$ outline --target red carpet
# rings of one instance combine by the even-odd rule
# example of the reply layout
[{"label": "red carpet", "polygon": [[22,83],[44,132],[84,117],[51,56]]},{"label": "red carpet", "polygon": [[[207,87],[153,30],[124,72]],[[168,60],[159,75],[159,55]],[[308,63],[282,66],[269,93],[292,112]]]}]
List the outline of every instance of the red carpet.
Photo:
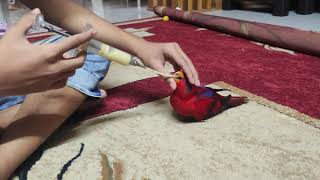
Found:
[{"label": "red carpet", "polygon": [[[193,61],[200,74],[201,81],[205,84],[219,81],[223,81],[275,102],[292,108],[315,118],[320,118],[320,59],[316,57],[300,54],[293,55],[282,52],[270,51],[247,40],[231,36],[227,36],[217,32],[204,30],[196,31],[199,28],[190,25],[171,21],[167,22],[161,21],[153,21],[136,24],[121,26],[123,28],[135,28],[154,27],[149,32],[157,35],[145,38],[151,41],[160,42],[178,42],[183,49]],[[88,110],[87,117],[91,117],[109,113],[134,107],[142,103],[148,102],[165,97],[170,95],[170,90],[157,77],[128,84],[112,89],[108,91],[108,96],[99,107]]]}]

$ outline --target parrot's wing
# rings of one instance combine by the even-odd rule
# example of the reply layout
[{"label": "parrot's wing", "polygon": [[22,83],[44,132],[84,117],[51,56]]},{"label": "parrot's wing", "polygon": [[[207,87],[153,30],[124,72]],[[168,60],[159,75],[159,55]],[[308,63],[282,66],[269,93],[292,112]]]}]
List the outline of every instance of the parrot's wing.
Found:
[{"label": "parrot's wing", "polygon": [[228,89],[216,89],[208,87],[206,87],[206,88],[211,90],[215,92],[226,91],[231,91]]},{"label": "parrot's wing", "polygon": [[204,88],[203,90],[199,92],[199,96],[202,97],[210,98],[214,96],[215,94],[215,92],[207,88]]},{"label": "parrot's wing", "polygon": [[211,98],[217,96],[217,95],[220,96],[220,95],[216,93],[219,91],[225,91],[225,89],[213,89],[209,87],[199,87],[197,90],[197,96],[205,98]]}]

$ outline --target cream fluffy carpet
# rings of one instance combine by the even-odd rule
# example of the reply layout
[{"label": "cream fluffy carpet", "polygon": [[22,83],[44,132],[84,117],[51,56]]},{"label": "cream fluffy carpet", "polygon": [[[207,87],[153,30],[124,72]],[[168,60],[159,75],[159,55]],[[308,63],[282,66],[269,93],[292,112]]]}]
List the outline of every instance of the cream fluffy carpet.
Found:
[{"label": "cream fluffy carpet", "polygon": [[[168,97],[160,100],[144,104],[132,109],[113,113],[85,121],[73,128],[64,128],[64,135],[49,143],[51,147],[45,151],[42,157],[31,169],[28,174],[28,179],[56,179],[64,164],[78,153],[82,142],[84,145],[83,152],[72,164],[63,176],[63,179],[88,179],[92,180],[99,179],[300,179],[318,179],[320,175],[319,169],[320,165],[320,130],[265,106],[252,101],[239,107],[231,109],[203,123],[184,123],[177,121],[169,105]],[[111,75],[114,70],[125,73],[126,69],[114,65],[110,70]],[[152,74],[135,74],[138,79],[148,77]],[[122,79],[122,84],[135,79]]]}]

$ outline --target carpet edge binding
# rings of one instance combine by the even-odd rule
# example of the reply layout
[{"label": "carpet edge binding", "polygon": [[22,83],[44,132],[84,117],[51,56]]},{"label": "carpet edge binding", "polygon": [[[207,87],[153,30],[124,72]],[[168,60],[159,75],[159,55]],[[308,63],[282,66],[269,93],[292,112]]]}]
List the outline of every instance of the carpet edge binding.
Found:
[{"label": "carpet edge binding", "polygon": [[212,83],[222,88],[224,88],[228,89],[233,92],[242,96],[246,96],[249,100],[255,101],[257,103],[272,109],[283,114],[301,121],[314,127],[320,129],[320,120],[317,119],[305,114],[298,111],[287,106],[282,105],[262,97],[254,94],[242,89],[238,88],[227,83],[222,81],[217,81],[219,82]]}]

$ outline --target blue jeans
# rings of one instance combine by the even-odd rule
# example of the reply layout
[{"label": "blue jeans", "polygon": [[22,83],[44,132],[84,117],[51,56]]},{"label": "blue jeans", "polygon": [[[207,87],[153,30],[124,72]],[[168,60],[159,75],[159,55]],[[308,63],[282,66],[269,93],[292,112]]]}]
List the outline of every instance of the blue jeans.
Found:
[{"label": "blue jeans", "polygon": [[[92,54],[87,54],[84,64],[81,68],[77,69],[74,75],[68,78],[67,85],[68,86],[88,96],[93,97],[100,98],[101,94],[97,86],[100,81],[105,77],[109,68],[110,62],[104,58],[98,55]],[[23,102],[26,96],[0,96],[0,111]],[[65,37],[58,35],[49,38],[35,43],[39,44],[52,43],[57,42],[63,39]]]}]

